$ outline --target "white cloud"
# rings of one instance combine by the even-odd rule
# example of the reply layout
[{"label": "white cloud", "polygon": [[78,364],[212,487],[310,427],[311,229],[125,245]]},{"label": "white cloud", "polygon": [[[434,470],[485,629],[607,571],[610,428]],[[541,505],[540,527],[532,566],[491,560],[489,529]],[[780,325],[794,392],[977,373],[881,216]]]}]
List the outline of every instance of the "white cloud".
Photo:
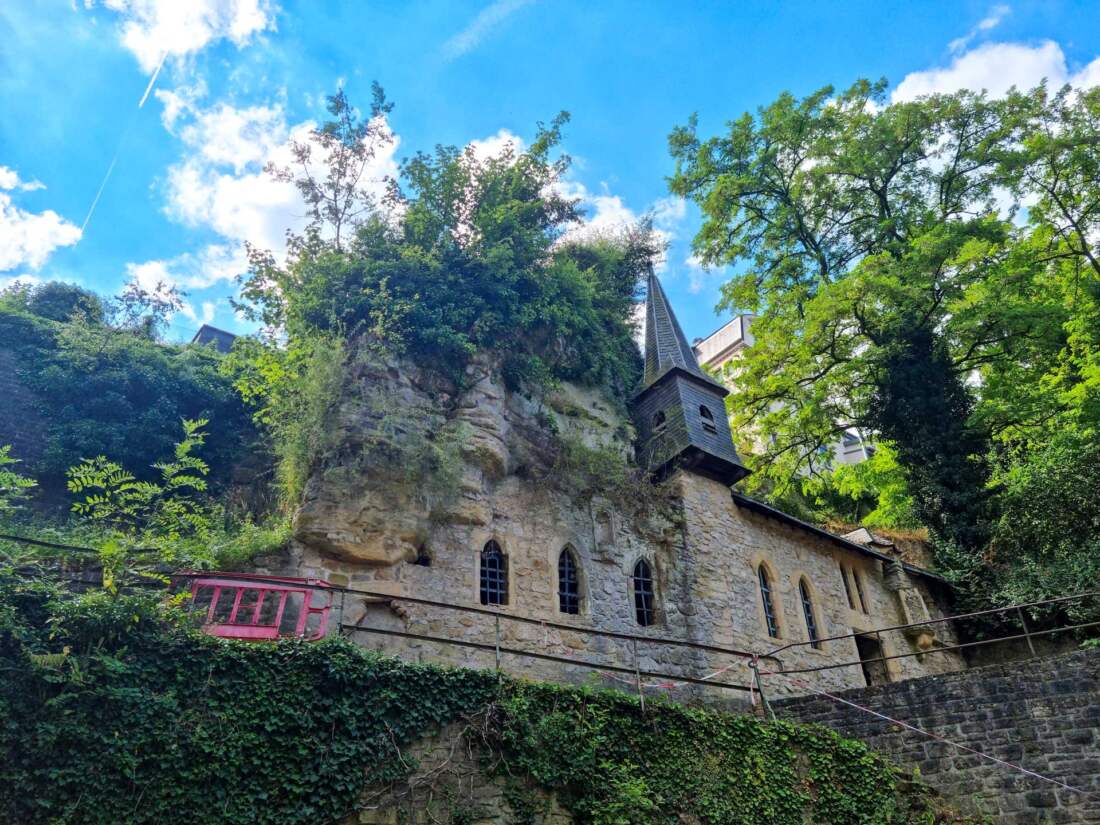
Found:
[{"label": "white cloud", "polygon": [[201,79],[194,84],[187,86],[179,86],[171,90],[158,90],[153,94],[164,106],[161,117],[164,127],[170,132],[174,133],[176,124],[180,117],[195,111],[199,100],[205,96],[207,89],[205,82]]},{"label": "white cloud", "polygon": [[197,253],[187,253],[167,259],[152,260],[140,263],[127,263],[126,268],[127,279],[149,290],[155,290],[158,284],[183,290],[205,289],[222,282],[230,282],[247,270],[248,262],[243,248],[226,244],[210,244]]},{"label": "white cloud", "polygon": [[43,283],[42,279],[30,274],[21,274],[16,276],[4,277],[0,277],[0,292],[1,292],[17,284],[25,284],[34,286]]},{"label": "white cloud", "polygon": [[527,148],[524,140],[507,129],[502,128],[494,135],[483,139],[471,141],[468,145],[472,150],[476,159],[483,160],[501,155],[504,151],[510,148],[515,154],[523,153]]},{"label": "white cloud", "polygon": [[51,210],[35,213],[26,211],[16,206],[10,195],[0,192],[0,272],[25,267],[36,270],[42,266],[55,249],[76,244],[82,235],[79,228]]},{"label": "white cloud", "polygon": [[0,190],[9,190],[32,191],[45,189],[45,185],[36,180],[30,181],[23,181],[16,171],[5,166],[0,166]]},{"label": "white cloud", "polygon": [[239,48],[245,45],[258,33],[275,29],[275,5],[269,0],[103,0],[103,6],[121,15],[120,35],[123,45],[133,53],[144,71],[152,73],[166,56],[181,58],[198,51],[215,41],[228,39]]},{"label": "white cloud", "polygon": [[201,303],[201,313],[195,309],[194,305],[184,300],[179,312],[196,324],[210,324],[214,319],[217,308],[217,302],[213,301],[205,301]]},{"label": "white cloud", "polygon": [[[204,264],[211,260],[214,267],[226,265],[232,255],[229,251],[216,247],[209,247],[197,256],[184,255],[168,260],[153,260],[142,263],[129,263],[126,267],[127,281],[152,294],[167,299],[172,297],[172,288],[205,287],[222,278],[223,273],[213,274]],[[178,307],[171,317],[182,315],[195,324],[210,323],[216,314],[218,302],[213,300],[203,301],[198,311],[193,303],[180,297]],[[223,262],[217,259],[222,256],[227,256]]]},{"label": "white cloud", "polygon": [[444,58],[450,60],[462,56],[477,47],[485,36],[522,8],[531,4],[534,0],[497,0],[480,12],[468,26],[445,42],[442,50]]},{"label": "white cloud", "polygon": [[1075,87],[1083,89],[1100,86],[1100,58],[1095,58],[1080,71],[1073,76],[1070,81]]},{"label": "white cloud", "polygon": [[975,37],[996,27],[1011,11],[1010,7],[1002,4],[994,6],[990,11],[967,35],[952,41],[949,45],[949,49],[954,53],[962,52]]},{"label": "white cloud", "polygon": [[[315,124],[309,120],[290,127],[281,106],[260,106],[236,108],[224,103],[203,110],[169,97],[165,106],[179,106],[172,114],[174,126],[187,119],[178,134],[190,151],[188,158],[168,168],[166,213],[186,225],[211,229],[236,248],[245,242],[283,254],[287,229],[299,231],[307,224],[307,209],[295,185],[275,180],[262,169],[269,162],[281,167],[293,165],[290,142],[308,143]],[[384,190],[383,178],[398,174],[395,156],[400,142],[396,135],[390,143],[382,145],[365,174],[380,196]]]},{"label": "white cloud", "polygon": [[[562,181],[556,185],[564,197],[578,198],[588,214],[582,223],[569,229],[562,238],[566,241],[579,240],[596,236],[617,234],[638,223],[642,216],[625,204],[620,196],[611,194],[606,184],[602,184],[603,192],[598,194],[591,191],[582,183],[575,181]],[[665,197],[653,202],[647,211],[653,220],[654,233],[662,244],[666,245],[677,237],[681,224],[686,216],[686,201],[676,197]],[[655,264],[657,271],[663,271],[667,266],[667,255],[663,252]]]},{"label": "white cloud", "polygon": [[955,57],[948,66],[911,73],[902,80],[892,94],[893,102],[911,100],[923,95],[954,92],[963,89],[976,91],[985,90],[993,96],[1001,96],[1013,87],[1023,90],[1032,89],[1045,79],[1050,87],[1056,89],[1067,83],[1082,88],[1100,84],[1100,58],[1094,60],[1077,73],[1070,73],[1062,48],[1054,41],[1045,41],[1035,46],[1016,43],[993,43],[985,44]]},{"label": "white cloud", "polygon": [[231,166],[236,174],[250,165],[264,162],[287,139],[288,131],[282,107],[257,106],[239,109],[222,102],[212,109],[198,112],[195,120],[182,130],[181,137],[189,145],[197,149],[206,164]]},{"label": "white cloud", "polygon": [[689,276],[689,292],[693,294],[698,294],[707,286],[708,276],[712,275],[713,271],[704,266],[700,258],[692,253],[684,262],[686,268]]}]

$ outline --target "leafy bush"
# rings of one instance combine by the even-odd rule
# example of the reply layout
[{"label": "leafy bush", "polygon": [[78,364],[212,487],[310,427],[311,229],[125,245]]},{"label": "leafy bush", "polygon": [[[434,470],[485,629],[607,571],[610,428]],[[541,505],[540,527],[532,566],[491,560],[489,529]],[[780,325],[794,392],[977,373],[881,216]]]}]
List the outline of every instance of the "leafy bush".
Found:
[{"label": "leafy bush", "polygon": [[636,699],[619,694],[519,682],[495,673],[406,664],[365,651],[344,640],[248,644],[208,637],[188,627],[185,613],[150,596],[65,596],[41,584],[2,574],[0,585],[0,716],[0,819],[25,825],[135,825],[187,819],[190,823],[334,821],[353,814],[366,787],[404,779],[417,765],[401,748],[464,716],[479,719],[486,768],[556,793],[580,824],[617,825],[698,820],[715,825],[801,825],[808,821],[840,825],[935,822],[923,805],[901,804],[895,770],[864,747],[825,730],[651,702],[643,712]]},{"label": "leafy bush", "polygon": [[[94,323],[80,317],[64,322],[50,320],[0,303],[0,350],[13,354],[18,379],[34,393],[47,434],[40,456],[26,460],[25,472],[38,480],[43,497],[55,504],[64,497],[66,469],[86,458],[104,454],[131,470],[139,480],[155,478],[153,463],[171,450],[181,419],[210,419],[215,425],[206,444],[213,488],[224,489],[242,464],[262,462],[263,444],[247,409],[219,368],[222,357],[210,347],[164,345],[139,332]],[[11,441],[10,435],[0,432],[0,444]]]}]

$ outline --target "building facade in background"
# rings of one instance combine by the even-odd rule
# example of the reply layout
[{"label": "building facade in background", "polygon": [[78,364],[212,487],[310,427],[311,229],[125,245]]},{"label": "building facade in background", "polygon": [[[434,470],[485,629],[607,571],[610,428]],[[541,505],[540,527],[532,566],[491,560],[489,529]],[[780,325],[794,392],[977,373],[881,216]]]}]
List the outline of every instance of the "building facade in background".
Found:
[{"label": "building facade in background", "polygon": [[[706,338],[698,338],[693,343],[693,351],[701,367],[720,377],[720,379],[731,392],[735,392],[739,361],[743,356],[745,350],[755,344],[751,329],[754,316],[750,314],[742,314],[735,317]],[[854,428],[845,431],[839,440],[831,446],[830,460],[837,464],[857,464],[869,458],[874,453],[874,447]]]}]

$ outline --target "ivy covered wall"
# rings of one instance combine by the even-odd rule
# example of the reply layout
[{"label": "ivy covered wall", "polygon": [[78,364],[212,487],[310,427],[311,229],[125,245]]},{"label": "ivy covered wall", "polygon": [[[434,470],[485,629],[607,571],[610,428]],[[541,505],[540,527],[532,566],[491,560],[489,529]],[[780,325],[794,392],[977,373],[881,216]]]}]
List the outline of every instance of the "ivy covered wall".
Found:
[{"label": "ivy covered wall", "polygon": [[[929,823],[937,821],[920,794],[902,793],[911,784],[865,747],[826,730],[661,704],[640,705],[627,695],[520,682],[489,672],[410,665],[370,654],[339,639],[318,643],[245,644],[206,637],[188,626],[185,612],[145,596],[62,596],[39,583],[0,576],[0,820],[12,823],[227,823],[349,822],[358,819],[365,792],[402,781],[418,770],[412,744],[451,723],[463,721],[468,745],[486,775],[500,777],[509,787],[507,821],[534,822],[538,799],[555,798],[555,807],[578,823],[805,823]],[[456,807],[449,820],[468,821]]]}]

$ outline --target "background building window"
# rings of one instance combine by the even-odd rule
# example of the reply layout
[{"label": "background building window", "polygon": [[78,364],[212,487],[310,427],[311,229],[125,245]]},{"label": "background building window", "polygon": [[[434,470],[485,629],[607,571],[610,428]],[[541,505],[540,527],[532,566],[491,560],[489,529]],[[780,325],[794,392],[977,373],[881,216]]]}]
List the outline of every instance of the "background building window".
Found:
[{"label": "background building window", "polygon": [[485,546],[481,554],[480,563],[480,600],[482,605],[506,605],[508,601],[508,581],[507,560],[497,542],[491,539]]},{"label": "background building window", "polygon": [[655,594],[653,578],[650,566],[646,560],[640,559],[635,565],[632,579],[635,609],[637,623],[645,628],[655,623]]},{"label": "background building window", "polygon": [[578,565],[574,554],[570,548],[566,546],[559,555],[558,567],[559,585],[558,589],[559,599],[559,610],[563,613],[575,615],[579,613],[580,597],[580,586]]},{"label": "background building window", "polygon": [[799,582],[800,597],[804,614],[808,636],[811,646],[816,649],[820,649],[821,645],[812,599],[806,582],[804,579]]},{"label": "background building window", "polygon": [[716,434],[717,430],[713,414],[709,408],[705,405],[700,405],[699,411],[702,421],[703,428],[707,433]]},{"label": "background building window", "polygon": [[775,638],[779,638],[779,628],[773,600],[771,581],[765,566],[761,564],[758,568],[758,578],[766,625],[769,636]]}]

